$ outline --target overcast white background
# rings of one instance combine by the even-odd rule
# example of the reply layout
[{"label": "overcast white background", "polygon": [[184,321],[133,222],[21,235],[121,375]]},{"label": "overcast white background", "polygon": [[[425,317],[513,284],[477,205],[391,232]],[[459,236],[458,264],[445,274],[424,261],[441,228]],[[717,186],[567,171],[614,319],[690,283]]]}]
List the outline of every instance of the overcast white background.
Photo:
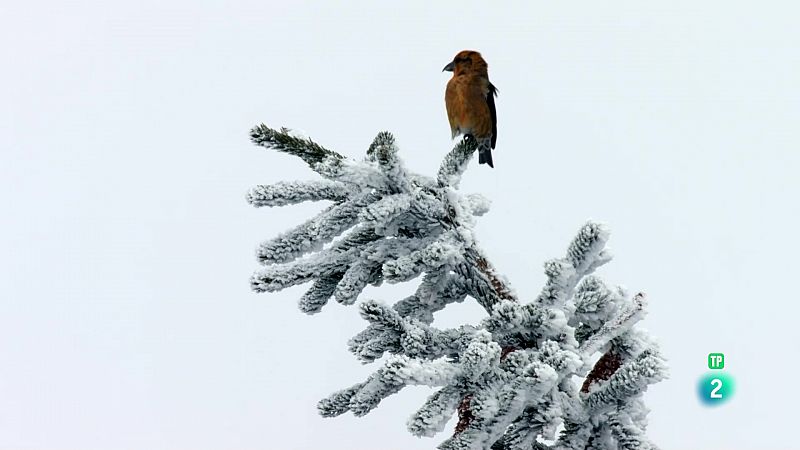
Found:
[{"label": "overcast white background", "polygon": [[[444,108],[445,64],[462,48],[482,51],[498,89],[499,133],[494,170],[472,163],[461,188],[491,198],[493,210],[479,221],[477,233],[488,254],[524,298],[533,299],[543,283],[542,261],[562,255],[575,230],[589,217],[610,224],[615,258],[600,274],[649,295],[650,311],[642,325],[658,337],[671,367],[671,378],[648,390],[651,438],[665,449],[796,449],[798,308],[797,283],[800,116],[798,7],[792,2],[496,2],[337,3],[326,6],[284,2],[139,1],[0,3],[0,396],[0,448],[49,450],[188,449],[430,449],[447,436],[419,440],[405,431],[405,421],[431,391],[418,387],[391,397],[366,418],[321,419],[314,408],[318,399],[360,380],[370,372],[346,351],[346,340],[365,326],[355,308],[330,303],[319,316],[307,317],[295,308],[303,286],[273,295],[249,292],[256,244],[310,217],[321,205],[306,204],[282,209],[253,209],[243,199],[254,184],[315,177],[299,160],[250,145],[247,132],[255,123],[299,128],[330,149],[359,158],[379,130],[394,131],[408,167],[430,175],[452,145]],[[708,352],[725,352],[726,370],[739,382],[736,397],[717,410],[701,406],[694,391]],[[464,302],[439,315],[442,326],[481,320],[481,308]],[[368,295],[393,302],[414,288],[414,284],[369,289]]]}]

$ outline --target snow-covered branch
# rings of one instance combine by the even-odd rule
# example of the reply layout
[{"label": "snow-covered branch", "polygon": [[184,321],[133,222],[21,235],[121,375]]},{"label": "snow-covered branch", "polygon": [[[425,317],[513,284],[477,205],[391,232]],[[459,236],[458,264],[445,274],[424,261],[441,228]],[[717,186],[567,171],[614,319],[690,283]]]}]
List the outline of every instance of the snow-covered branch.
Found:
[{"label": "snow-covered branch", "polygon": [[[323,180],[303,182],[285,182],[253,188],[246,197],[253,206],[282,206],[308,201],[327,201],[333,203],[310,220],[261,244],[256,255],[263,267],[250,278],[256,292],[274,292],[294,285],[311,283],[298,304],[302,312],[318,313],[331,298],[344,305],[359,303],[358,310],[368,326],[349,341],[349,349],[361,362],[372,363],[385,356],[379,368],[364,380],[329,396],[317,405],[322,416],[331,417],[351,412],[359,417],[375,409],[383,399],[411,385],[427,385],[437,389],[407,423],[410,433],[432,437],[457,412],[460,419],[455,433],[439,446],[443,449],[535,449],[634,448],[647,445],[642,394],[650,385],[666,377],[666,366],[655,344],[635,325],[645,314],[646,303],[644,294],[630,295],[593,274],[611,259],[608,227],[591,221],[582,226],[562,257],[545,262],[546,283],[537,297],[525,302],[493,265],[474,233],[475,220],[489,210],[489,201],[478,194],[462,194],[457,187],[476,149],[475,140],[462,140],[444,158],[435,178],[413,173],[404,166],[392,134],[379,132],[362,160],[351,160],[285,128],[277,131],[260,124],[250,132],[255,144],[302,158]],[[434,313],[470,298],[482,306],[488,315],[478,324],[443,330],[435,326]],[[358,301],[366,286],[419,279],[417,292],[392,304],[370,299]]]}]

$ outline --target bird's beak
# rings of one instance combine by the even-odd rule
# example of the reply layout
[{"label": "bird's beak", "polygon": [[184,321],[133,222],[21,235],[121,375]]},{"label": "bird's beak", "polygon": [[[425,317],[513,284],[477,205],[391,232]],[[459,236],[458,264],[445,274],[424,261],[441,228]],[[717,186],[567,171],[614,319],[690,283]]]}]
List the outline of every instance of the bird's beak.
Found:
[{"label": "bird's beak", "polygon": [[454,70],[454,62],[451,61],[451,62],[446,65],[443,69],[442,71],[446,71],[453,72]]}]

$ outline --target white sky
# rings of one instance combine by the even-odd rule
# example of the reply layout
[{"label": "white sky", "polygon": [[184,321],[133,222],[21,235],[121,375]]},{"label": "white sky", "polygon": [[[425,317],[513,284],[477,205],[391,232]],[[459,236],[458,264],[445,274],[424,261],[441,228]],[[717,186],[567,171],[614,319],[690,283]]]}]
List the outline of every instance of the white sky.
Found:
[{"label": "white sky", "polygon": [[[359,158],[379,130],[394,131],[408,167],[431,174],[451,145],[442,96],[447,77],[440,69],[462,48],[481,50],[500,93],[496,170],[471,166],[462,187],[494,201],[476,232],[487,252],[524,298],[533,298],[543,284],[542,261],[562,255],[573,234],[588,217],[610,223],[616,259],[600,272],[608,279],[648,293],[652,306],[643,325],[660,339],[673,376],[647,392],[652,438],[665,449],[787,449],[796,444],[798,297],[792,286],[797,278],[800,116],[798,8],[794,2],[681,1],[659,2],[464,2],[337,2],[337,6],[260,2],[148,1],[124,2],[6,2],[0,5],[0,277],[0,449],[195,449],[429,449],[446,437],[418,440],[405,431],[405,421],[430,391],[422,387],[401,392],[365,418],[320,419],[315,401],[371,372],[346,351],[346,340],[365,326],[355,308],[332,304],[315,317],[302,316],[295,304],[304,288],[268,295],[251,294],[247,278],[257,267],[253,254],[258,243],[311,216],[320,205],[255,210],[243,201],[251,185],[315,177],[300,161],[251,146],[247,131],[256,123],[299,128],[330,149]],[[705,409],[695,397],[695,383],[706,370],[706,353],[725,352],[727,370],[738,382],[737,396],[720,409]],[[466,303],[441,314],[441,326],[480,320],[481,308]],[[415,287],[414,283],[371,290],[368,295],[393,302]]]}]

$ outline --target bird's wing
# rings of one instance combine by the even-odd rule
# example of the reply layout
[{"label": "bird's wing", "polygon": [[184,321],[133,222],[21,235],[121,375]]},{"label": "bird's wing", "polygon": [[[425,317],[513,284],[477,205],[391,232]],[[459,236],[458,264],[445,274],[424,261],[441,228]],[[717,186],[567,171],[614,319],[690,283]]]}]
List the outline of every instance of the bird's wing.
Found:
[{"label": "bird's wing", "polygon": [[452,77],[447,84],[445,95],[445,100],[448,119],[451,129],[451,138],[455,138],[457,131],[457,114],[459,97],[457,91],[457,81],[455,77]]},{"label": "bird's wing", "polygon": [[495,104],[494,97],[497,96],[497,88],[490,82],[486,100],[489,107],[490,112],[492,121],[492,129],[491,148],[495,148],[497,136],[497,117]]}]

